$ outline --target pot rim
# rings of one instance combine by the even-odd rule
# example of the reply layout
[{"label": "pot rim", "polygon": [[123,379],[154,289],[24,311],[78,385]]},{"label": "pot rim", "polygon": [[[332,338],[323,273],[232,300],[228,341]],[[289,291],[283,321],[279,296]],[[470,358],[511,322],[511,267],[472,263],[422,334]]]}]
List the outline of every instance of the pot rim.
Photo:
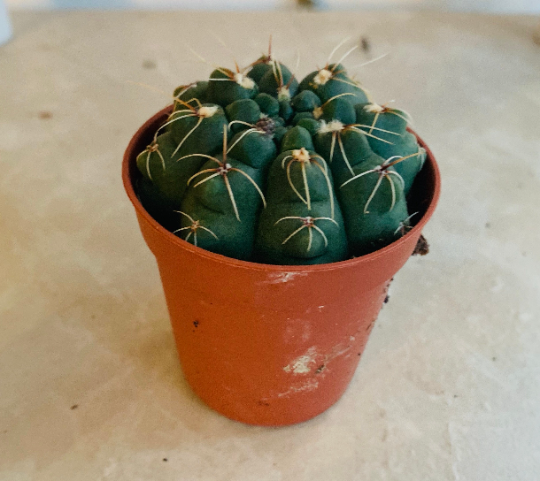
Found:
[{"label": "pot rim", "polygon": [[407,129],[416,136],[420,145],[425,149],[427,154],[426,163],[430,161],[433,172],[433,178],[434,182],[433,195],[428,207],[423,215],[412,229],[399,239],[386,246],[371,253],[350,259],[331,263],[307,265],[268,264],[235,259],[200,248],[178,237],[163,227],[148,213],[139,200],[135,192],[130,173],[131,163],[135,161],[135,154],[134,150],[140,139],[147,131],[152,124],[156,123],[158,119],[170,113],[172,106],[167,106],[148,119],[136,132],[131,139],[124,153],[122,165],[122,177],[125,190],[131,202],[139,215],[167,242],[187,251],[196,256],[222,264],[227,264],[232,267],[262,271],[281,272],[320,272],[354,267],[361,264],[367,264],[401,247],[408,237],[419,234],[434,212],[439,199],[441,186],[440,171],[436,161],[430,149],[426,144],[412,129]]}]

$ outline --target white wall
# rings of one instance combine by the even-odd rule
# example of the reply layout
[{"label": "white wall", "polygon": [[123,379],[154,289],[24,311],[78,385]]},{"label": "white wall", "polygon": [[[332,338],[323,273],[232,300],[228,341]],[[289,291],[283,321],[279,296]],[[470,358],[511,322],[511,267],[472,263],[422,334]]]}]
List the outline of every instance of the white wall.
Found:
[{"label": "white wall", "polygon": [[[295,6],[295,0],[5,0],[9,9],[43,9],[76,8],[125,9],[172,9],[176,8],[197,9],[262,9],[289,8]],[[386,8],[443,10],[450,11],[474,11],[498,13],[527,13],[540,14],[540,0],[319,0],[320,4],[330,9],[361,8],[379,9]]]}]

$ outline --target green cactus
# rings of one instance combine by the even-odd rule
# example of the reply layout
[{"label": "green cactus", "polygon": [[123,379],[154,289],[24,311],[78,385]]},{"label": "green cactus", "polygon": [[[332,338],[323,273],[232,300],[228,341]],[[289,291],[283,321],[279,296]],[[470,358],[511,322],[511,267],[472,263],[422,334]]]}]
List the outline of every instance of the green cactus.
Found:
[{"label": "green cactus", "polygon": [[280,108],[278,100],[270,95],[269,94],[261,93],[254,98],[255,102],[257,102],[262,113],[270,117],[278,116]]},{"label": "green cactus", "polygon": [[255,81],[240,71],[234,72],[228,69],[217,68],[210,75],[208,87],[206,91],[207,100],[212,103],[222,106],[226,106],[237,100],[246,99],[250,99],[256,96],[258,92],[258,87]]},{"label": "green cactus", "polygon": [[370,126],[367,132],[372,135],[375,131],[375,136],[369,136],[368,140],[372,150],[386,159],[394,157],[408,157],[407,162],[401,162],[394,167],[402,177],[405,183],[405,195],[408,193],[417,174],[423,166],[426,156],[425,150],[419,146],[414,135],[407,131],[408,117],[404,111],[390,108],[372,103],[355,105],[356,121],[361,124]]},{"label": "green cactus", "polygon": [[177,87],[173,93],[173,98],[174,102],[173,106],[174,110],[182,108],[183,102],[189,102],[190,100],[197,99],[203,104],[206,100],[206,93],[208,86],[209,81],[200,81],[198,82],[194,82],[190,84]]},{"label": "green cactus", "polygon": [[[347,240],[340,208],[336,199],[331,174],[324,159],[313,151],[308,151],[304,146],[293,150],[284,150],[272,163],[268,177],[268,184],[266,192],[268,205],[261,213],[256,242],[256,249],[262,261],[280,264],[305,264],[334,262],[346,258],[348,251]],[[296,132],[292,129],[287,135],[283,142],[287,141],[298,146],[304,136],[302,132]],[[309,136],[305,129],[294,127],[303,130]]]},{"label": "green cactus", "polygon": [[359,163],[353,167],[353,176],[340,184],[339,197],[343,208],[348,237],[352,250],[358,254],[367,254],[390,243],[397,238],[401,227],[408,222],[409,216],[405,196],[403,179],[396,171],[393,162],[387,161],[376,155],[363,162]]},{"label": "green cactus", "polygon": [[182,239],[204,249],[238,259],[285,265],[329,263],[372,252],[396,240],[409,230],[410,217],[407,206],[407,195],[425,160],[425,151],[418,144],[415,136],[407,131],[407,115],[402,111],[371,103],[366,92],[359,83],[348,76],[341,59],[309,74],[299,83],[291,71],[273,57],[270,51],[244,69],[215,68],[208,80],[177,87],[172,112],[155,134],[152,142],[136,159],[141,176],[137,189],[142,203],[153,217]]},{"label": "green cactus", "polygon": [[320,98],[321,102],[325,102],[336,96],[344,93],[348,93],[352,94],[348,100],[352,105],[368,102],[368,94],[358,82],[347,76],[347,71],[340,63],[326,65],[323,69],[314,71],[306,76],[299,85],[299,92],[307,90],[312,91]]}]

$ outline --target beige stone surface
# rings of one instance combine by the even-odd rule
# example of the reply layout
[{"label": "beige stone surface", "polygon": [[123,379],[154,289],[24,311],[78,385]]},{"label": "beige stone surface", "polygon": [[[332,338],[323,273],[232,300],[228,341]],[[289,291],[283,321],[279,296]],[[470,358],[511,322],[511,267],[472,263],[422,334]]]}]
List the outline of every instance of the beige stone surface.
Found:
[{"label": "beige stone surface", "polygon": [[[240,480],[244,481],[439,480],[537,480],[540,472],[540,249],[540,47],[532,41],[537,18],[439,14],[375,13],[288,14],[66,12],[58,13],[18,13],[13,16],[15,39],[0,50],[0,481]],[[388,52],[387,58],[358,70],[358,74],[380,103],[392,100],[412,113],[417,131],[428,141],[439,161],[444,182],[440,206],[425,232],[431,244],[430,256],[411,259],[392,284],[390,303],[384,307],[352,384],[340,402],[320,417],[298,426],[276,429],[250,427],[224,419],[197,400],[185,383],[177,359],[155,260],[144,244],[120,179],[120,159],[132,133],[143,121],[169,101],[167,97],[176,85],[207,76],[211,68],[189,53],[190,46],[211,62],[231,64],[233,55],[212,35],[216,33],[244,64],[264,50],[269,33],[273,33],[276,53],[293,67],[300,53],[300,76],[324,62],[332,47],[346,36],[369,36],[373,57]],[[361,64],[368,57],[356,52],[347,64]],[[155,92],[132,82],[150,84]]]}]

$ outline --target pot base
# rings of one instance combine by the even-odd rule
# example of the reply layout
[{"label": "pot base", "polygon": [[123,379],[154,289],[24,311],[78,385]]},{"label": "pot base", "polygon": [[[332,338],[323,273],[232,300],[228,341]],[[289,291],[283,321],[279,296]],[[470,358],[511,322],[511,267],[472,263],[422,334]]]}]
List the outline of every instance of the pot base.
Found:
[{"label": "pot base", "polygon": [[[260,305],[246,306],[239,310],[222,299],[214,303],[208,298],[200,298],[197,292],[182,285],[166,289],[166,297],[183,372],[193,391],[211,408],[231,419],[249,424],[271,426],[282,426],[306,421],[322,413],[340,399],[351,380],[380,309],[386,297],[388,284],[357,294],[347,307],[329,304],[310,307],[304,306],[301,313],[284,303],[291,290],[308,288],[310,279],[293,278],[286,282],[271,283],[264,286],[268,291]],[[170,285],[178,266],[170,265],[160,268],[164,285]],[[332,315],[339,310],[339,317]]]}]

